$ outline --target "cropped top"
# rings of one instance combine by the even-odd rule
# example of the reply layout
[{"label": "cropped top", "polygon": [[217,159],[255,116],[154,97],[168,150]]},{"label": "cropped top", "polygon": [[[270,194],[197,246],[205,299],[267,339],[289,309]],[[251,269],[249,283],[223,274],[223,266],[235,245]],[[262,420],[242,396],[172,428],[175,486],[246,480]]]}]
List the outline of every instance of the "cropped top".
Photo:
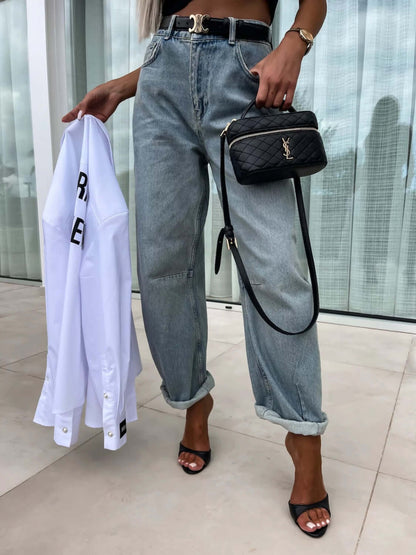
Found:
[{"label": "cropped top", "polygon": [[[162,14],[163,16],[167,15],[171,15],[182,9],[189,4],[191,0],[163,0]],[[268,0],[270,10],[271,18],[273,19],[278,0]]]}]

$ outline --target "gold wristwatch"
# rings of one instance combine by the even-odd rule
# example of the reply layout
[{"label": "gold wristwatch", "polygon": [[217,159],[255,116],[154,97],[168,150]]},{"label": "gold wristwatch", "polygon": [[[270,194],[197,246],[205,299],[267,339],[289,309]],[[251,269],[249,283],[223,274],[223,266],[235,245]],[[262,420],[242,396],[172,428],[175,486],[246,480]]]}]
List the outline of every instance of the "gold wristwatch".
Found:
[{"label": "gold wristwatch", "polygon": [[314,38],[312,34],[313,33],[311,33],[305,29],[299,28],[292,28],[287,31],[288,32],[298,32],[301,39],[306,43],[307,47],[305,54],[306,55],[310,50],[313,44]]}]

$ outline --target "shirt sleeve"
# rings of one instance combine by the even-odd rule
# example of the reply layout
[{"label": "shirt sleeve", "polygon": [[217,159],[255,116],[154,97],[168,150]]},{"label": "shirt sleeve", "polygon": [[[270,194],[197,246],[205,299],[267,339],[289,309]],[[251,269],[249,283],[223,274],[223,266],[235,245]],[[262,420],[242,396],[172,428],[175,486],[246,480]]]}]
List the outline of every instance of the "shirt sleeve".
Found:
[{"label": "shirt sleeve", "polygon": [[97,397],[102,405],[102,417],[104,437],[104,448],[112,450],[120,448],[126,441],[126,400],[133,395],[135,402],[134,380],[129,379],[132,371],[131,358],[132,354],[131,341],[134,329],[131,325],[131,270],[128,231],[128,211],[108,218],[96,229],[94,241],[90,248],[87,263],[89,271],[81,276],[82,323],[90,376]]}]

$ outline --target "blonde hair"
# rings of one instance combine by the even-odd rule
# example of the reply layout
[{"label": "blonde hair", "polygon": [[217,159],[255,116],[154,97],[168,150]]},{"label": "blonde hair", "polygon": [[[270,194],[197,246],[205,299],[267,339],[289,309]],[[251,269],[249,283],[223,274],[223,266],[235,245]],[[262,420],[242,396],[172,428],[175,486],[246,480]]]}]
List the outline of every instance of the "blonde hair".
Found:
[{"label": "blonde hair", "polygon": [[136,12],[138,20],[138,27],[139,41],[147,37],[156,31],[160,24],[163,0],[137,0]]}]

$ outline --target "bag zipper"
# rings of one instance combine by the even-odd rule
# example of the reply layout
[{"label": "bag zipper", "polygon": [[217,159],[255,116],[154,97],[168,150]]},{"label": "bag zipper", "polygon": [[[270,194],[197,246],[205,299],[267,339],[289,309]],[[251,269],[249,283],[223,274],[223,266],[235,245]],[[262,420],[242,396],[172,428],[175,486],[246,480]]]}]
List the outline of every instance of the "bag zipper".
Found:
[{"label": "bag zipper", "polygon": [[226,126],[223,130],[220,135],[221,136],[225,135],[228,129],[232,122],[237,121],[237,119],[235,118],[233,119],[229,122],[228,122]]},{"label": "bag zipper", "polygon": [[[267,134],[280,133],[295,131],[302,131],[302,130],[319,132],[315,127],[297,127],[295,128],[286,128],[273,130],[265,131],[250,133],[237,137],[230,142],[229,147],[230,149],[233,144],[237,142],[246,138],[251,137],[263,135]],[[224,129],[223,133],[226,133],[230,124],[229,123],[225,129]]]}]

